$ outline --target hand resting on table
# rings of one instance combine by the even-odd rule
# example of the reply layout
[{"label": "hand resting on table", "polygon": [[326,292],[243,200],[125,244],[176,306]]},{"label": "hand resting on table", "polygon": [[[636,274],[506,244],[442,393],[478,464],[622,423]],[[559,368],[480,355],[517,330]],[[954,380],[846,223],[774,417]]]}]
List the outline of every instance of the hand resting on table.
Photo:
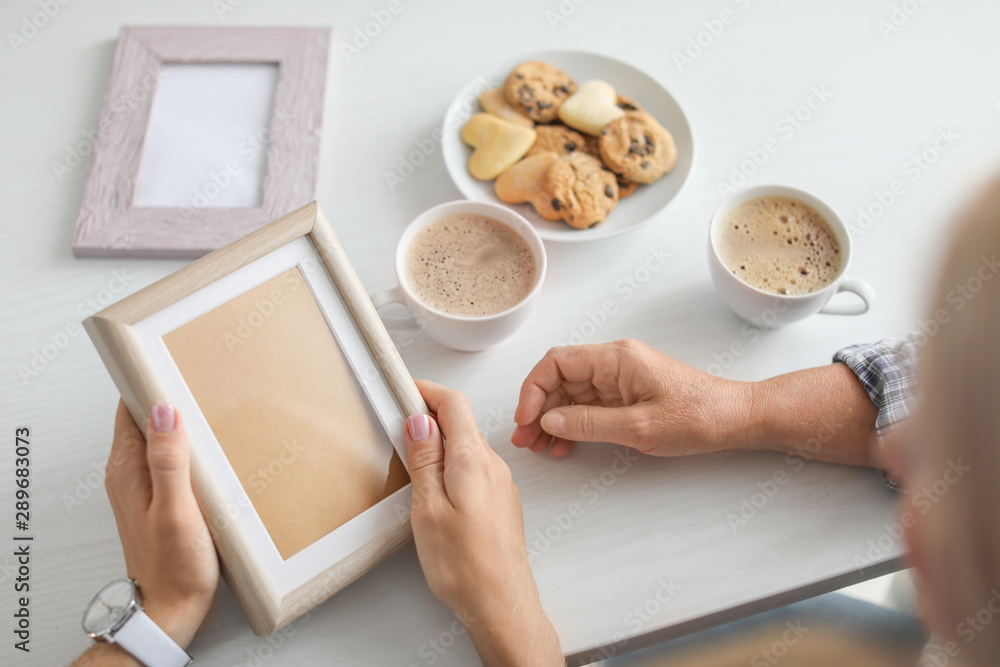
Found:
[{"label": "hand resting on table", "polygon": [[[756,382],[741,382],[719,378],[686,365],[637,340],[621,340],[610,343],[552,348],[530,371],[521,388],[515,416],[516,427],[511,439],[516,446],[558,457],[568,456],[577,441],[596,441],[625,445],[654,456],[682,456],[734,449],[775,450],[807,458],[858,465],[883,466],[874,431],[877,410],[853,372],[842,362],[799,371]],[[823,444],[819,450],[807,445],[819,436]]]}]

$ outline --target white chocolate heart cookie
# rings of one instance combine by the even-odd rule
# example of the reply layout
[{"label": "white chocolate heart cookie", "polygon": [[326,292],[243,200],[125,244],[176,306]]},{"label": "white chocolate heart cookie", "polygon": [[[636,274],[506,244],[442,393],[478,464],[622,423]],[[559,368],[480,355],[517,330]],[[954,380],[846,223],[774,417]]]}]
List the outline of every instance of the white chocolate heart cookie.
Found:
[{"label": "white chocolate heart cookie", "polygon": [[625,110],[617,105],[618,97],[612,85],[600,80],[589,80],[580,85],[577,91],[564,101],[558,111],[559,118],[567,125],[575,129],[593,136],[599,135],[609,123],[625,115]]},{"label": "white chocolate heart cookie", "polygon": [[481,180],[491,180],[523,157],[534,143],[537,135],[534,129],[515,124],[488,113],[477,113],[470,118],[461,131],[461,139],[475,149],[469,160],[468,167],[470,174],[475,178]]}]

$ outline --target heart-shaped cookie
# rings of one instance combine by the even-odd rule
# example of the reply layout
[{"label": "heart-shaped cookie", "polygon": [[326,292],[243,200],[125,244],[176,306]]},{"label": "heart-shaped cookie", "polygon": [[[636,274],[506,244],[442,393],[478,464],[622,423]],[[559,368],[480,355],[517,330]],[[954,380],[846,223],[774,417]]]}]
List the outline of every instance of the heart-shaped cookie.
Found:
[{"label": "heart-shaped cookie", "polygon": [[498,88],[494,88],[486,91],[481,94],[479,98],[480,106],[487,112],[514,123],[528,127],[534,127],[534,122],[516,109],[506,100],[502,89]]},{"label": "heart-shaped cookie", "polygon": [[607,124],[625,115],[625,110],[617,105],[618,96],[611,84],[598,80],[591,80],[583,83],[559,108],[558,116],[566,125],[590,135],[599,135]]},{"label": "heart-shaped cookie", "polygon": [[473,177],[480,180],[492,180],[526,154],[536,140],[536,133],[534,129],[515,124],[488,113],[477,113],[466,123],[461,132],[461,139],[475,149],[469,160],[468,169]]},{"label": "heart-shaped cookie", "polygon": [[527,157],[513,165],[500,174],[495,183],[495,191],[499,199],[507,203],[517,204],[529,202],[543,219],[554,221],[560,220],[563,216],[552,207],[552,195],[542,188],[543,179],[550,166],[558,160],[558,155],[550,150]]}]

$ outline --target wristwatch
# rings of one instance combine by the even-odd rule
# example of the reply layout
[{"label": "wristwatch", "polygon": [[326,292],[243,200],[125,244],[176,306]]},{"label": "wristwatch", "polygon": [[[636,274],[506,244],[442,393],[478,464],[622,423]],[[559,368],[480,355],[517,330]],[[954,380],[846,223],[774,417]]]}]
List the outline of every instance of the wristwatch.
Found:
[{"label": "wristwatch", "polygon": [[119,579],[111,582],[101,589],[88,605],[84,612],[82,622],[84,631],[95,640],[116,643],[147,667],[184,667],[192,662],[191,657],[144,613],[138,582],[128,579]]}]

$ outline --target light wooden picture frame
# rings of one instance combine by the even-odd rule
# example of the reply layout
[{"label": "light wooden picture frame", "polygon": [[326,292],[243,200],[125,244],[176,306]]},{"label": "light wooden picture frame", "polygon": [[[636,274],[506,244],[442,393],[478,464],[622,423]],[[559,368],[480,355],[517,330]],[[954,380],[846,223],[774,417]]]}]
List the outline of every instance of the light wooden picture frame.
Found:
[{"label": "light wooden picture frame", "polygon": [[[389,488],[384,497],[320,537],[315,531],[306,541],[279,551],[280,540],[258,499],[264,498],[278,517],[291,505],[324,518],[318,499],[307,493],[294,474],[313,475],[322,490],[326,480],[315,478],[319,460],[334,457],[328,471],[351,462],[351,456],[338,458],[335,446],[321,439],[305,442],[306,455],[298,461],[275,455],[268,497],[254,495],[254,484],[236,462],[250,446],[238,441],[239,450],[227,445],[217,419],[204,409],[207,396],[238,394],[245,389],[227,384],[248,377],[228,377],[229,361],[209,361],[208,377],[216,384],[212,394],[200,393],[177,363],[179,349],[172,337],[242,299],[253,298],[252,315],[232,320],[247,330],[232,329],[240,339],[225,345],[270,340],[276,331],[294,331],[264,350],[292,350],[310,370],[278,379],[287,388],[299,382],[312,387],[331,384],[324,375],[306,377],[313,367],[322,368],[330,348],[315,349],[305,342],[310,338],[292,298],[282,298],[276,289],[270,302],[252,295],[274,281],[300,275],[309,288],[307,300],[322,317],[311,321],[316,334],[322,329],[346,360],[346,367],[390,451],[380,450],[378,442],[352,444],[364,460],[371,452],[384,463],[389,452],[405,464],[405,416],[427,412],[426,406],[320,207],[313,202],[214,252],[86,319],[84,325],[137,424],[145,430],[151,406],[168,401],[179,407],[191,441],[193,486],[221,559],[223,575],[257,635],[271,634],[363,575],[412,539],[409,518],[412,489],[409,482]],[[337,412],[344,403],[337,401],[277,426],[293,428],[312,416],[340,415],[341,423],[357,424],[365,419],[364,414]],[[255,396],[256,403],[238,408],[262,424],[274,424],[268,401]],[[289,402],[286,389],[277,388],[263,398]],[[247,369],[270,363],[266,357],[250,358]],[[204,344],[192,347],[197,353],[219,342],[205,337]],[[272,328],[284,318],[293,318],[285,329]],[[293,402],[291,415],[303,407]]]},{"label": "light wooden picture frame", "polygon": [[[102,105],[93,154],[76,223],[72,249],[76,256],[196,258],[223,246],[316,197],[321,132],[332,36],[331,28],[212,27],[123,27],[119,36],[109,82]],[[267,131],[266,166],[258,206],[245,208],[217,208],[209,206],[137,207],[135,203],[151,110],[161,72],[166,64],[276,64],[278,69],[271,118]],[[229,160],[220,155],[219,170],[224,170]]]}]

